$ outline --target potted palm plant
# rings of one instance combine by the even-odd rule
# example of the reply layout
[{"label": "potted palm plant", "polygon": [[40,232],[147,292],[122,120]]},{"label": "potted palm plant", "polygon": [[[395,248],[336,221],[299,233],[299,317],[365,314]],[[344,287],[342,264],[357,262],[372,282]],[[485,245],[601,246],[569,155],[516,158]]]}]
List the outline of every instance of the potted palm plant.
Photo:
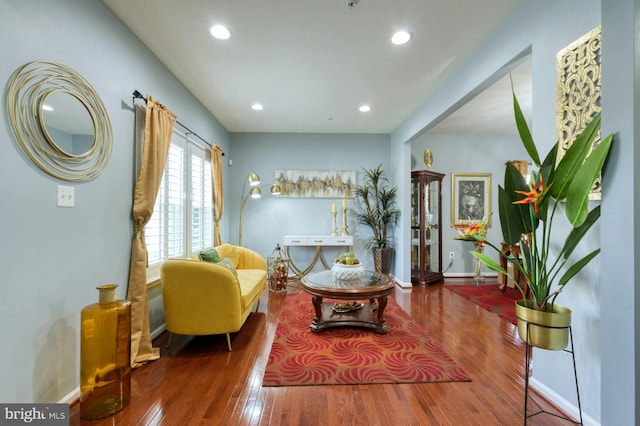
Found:
[{"label": "potted palm plant", "polygon": [[[523,285],[519,287],[523,299],[516,302],[519,337],[533,345],[548,349],[564,349],[568,343],[568,328],[571,318],[571,310],[555,303],[556,298],[575,275],[600,253],[600,248],[596,249],[577,261],[573,261],[571,257],[577,245],[600,216],[600,205],[588,210],[589,193],[596,179],[600,176],[612,142],[613,135],[606,136],[594,147],[594,140],[599,133],[601,117],[599,112],[570,146],[563,157],[558,161],[558,142],[554,145],[542,162],[514,92],[513,99],[516,124],[523,144],[537,170],[531,173],[529,186],[519,171],[511,163],[507,163],[504,186],[499,186],[499,213],[504,241],[511,246],[519,244],[521,253],[520,257],[507,257],[502,250],[484,239],[478,231],[478,226],[473,225],[458,230],[458,239],[482,242],[513,263],[523,276]],[[552,241],[557,244],[559,237],[553,226],[555,214],[564,208],[570,226],[559,253],[553,254],[550,249]],[[470,253],[491,269],[503,274],[509,275],[496,261],[477,250]]]},{"label": "potted palm plant", "polygon": [[393,239],[390,232],[398,222],[401,212],[396,206],[397,187],[390,185],[381,164],[372,169],[363,168],[363,182],[357,186],[354,193],[356,202],[354,213],[356,223],[369,227],[373,234],[367,241],[367,245],[373,252],[375,268],[376,272],[389,273],[394,249]]}]

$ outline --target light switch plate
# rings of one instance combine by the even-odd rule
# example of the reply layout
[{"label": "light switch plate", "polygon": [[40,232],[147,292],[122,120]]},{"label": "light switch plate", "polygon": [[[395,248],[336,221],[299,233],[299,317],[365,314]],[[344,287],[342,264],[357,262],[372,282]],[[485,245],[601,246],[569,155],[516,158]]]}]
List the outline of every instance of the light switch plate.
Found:
[{"label": "light switch plate", "polygon": [[73,187],[63,186],[58,186],[57,191],[57,207],[74,207],[75,203],[75,196]]}]

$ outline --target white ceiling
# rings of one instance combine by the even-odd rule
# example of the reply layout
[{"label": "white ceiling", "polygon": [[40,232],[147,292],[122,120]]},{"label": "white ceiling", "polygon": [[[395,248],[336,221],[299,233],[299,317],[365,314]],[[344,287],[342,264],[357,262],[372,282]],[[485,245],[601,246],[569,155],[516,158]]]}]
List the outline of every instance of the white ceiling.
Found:
[{"label": "white ceiling", "polygon": [[514,117],[513,100],[513,93],[515,92],[520,106],[525,117],[529,119],[531,115],[532,92],[531,71],[531,61],[530,56],[521,63],[507,75],[503,77],[435,126],[428,131],[433,134],[483,134],[506,135],[518,135]]},{"label": "white ceiling", "polygon": [[[224,126],[231,132],[391,133],[425,100],[432,90],[483,40],[520,0],[359,0],[354,7],[348,7],[349,0],[103,0]],[[490,133],[504,133],[505,117],[498,117],[505,101],[483,93],[472,101],[465,116],[447,120],[434,128],[433,132],[464,133],[477,114],[484,128]],[[413,38],[407,45],[395,46],[388,41],[394,31],[404,29],[413,33]],[[212,38],[208,29],[215,24],[224,24],[231,31],[231,38],[223,41]],[[508,86],[508,123],[513,121],[510,86]],[[359,112],[358,107],[366,102],[373,109],[368,113]],[[253,111],[250,106],[256,102],[264,104],[264,111]],[[526,99],[519,89],[519,99],[526,105]],[[530,88],[530,76],[524,76]],[[500,91],[504,97],[504,81]],[[169,106],[171,100],[161,100]]]}]

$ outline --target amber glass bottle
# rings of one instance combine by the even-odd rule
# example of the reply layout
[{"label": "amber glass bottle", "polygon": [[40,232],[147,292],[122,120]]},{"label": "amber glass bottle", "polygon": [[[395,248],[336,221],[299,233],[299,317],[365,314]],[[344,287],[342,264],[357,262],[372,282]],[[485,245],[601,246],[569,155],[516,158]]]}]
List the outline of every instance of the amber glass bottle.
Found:
[{"label": "amber glass bottle", "polygon": [[119,411],[128,405],[130,398],[130,350],[131,320],[130,301],[124,300],[115,301],[115,283],[98,286],[99,294],[99,302],[84,307],[81,312],[81,375],[80,416],[85,419],[97,419],[109,416]]}]

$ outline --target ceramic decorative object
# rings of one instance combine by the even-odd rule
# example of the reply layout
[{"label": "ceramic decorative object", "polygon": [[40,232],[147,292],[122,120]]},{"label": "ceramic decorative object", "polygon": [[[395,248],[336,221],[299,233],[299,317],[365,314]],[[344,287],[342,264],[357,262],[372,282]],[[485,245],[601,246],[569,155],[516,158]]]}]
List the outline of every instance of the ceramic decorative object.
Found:
[{"label": "ceramic decorative object", "polygon": [[336,279],[342,280],[346,280],[357,279],[364,273],[364,269],[361,264],[353,265],[346,265],[338,263],[334,263],[332,269],[332,273]]}]

